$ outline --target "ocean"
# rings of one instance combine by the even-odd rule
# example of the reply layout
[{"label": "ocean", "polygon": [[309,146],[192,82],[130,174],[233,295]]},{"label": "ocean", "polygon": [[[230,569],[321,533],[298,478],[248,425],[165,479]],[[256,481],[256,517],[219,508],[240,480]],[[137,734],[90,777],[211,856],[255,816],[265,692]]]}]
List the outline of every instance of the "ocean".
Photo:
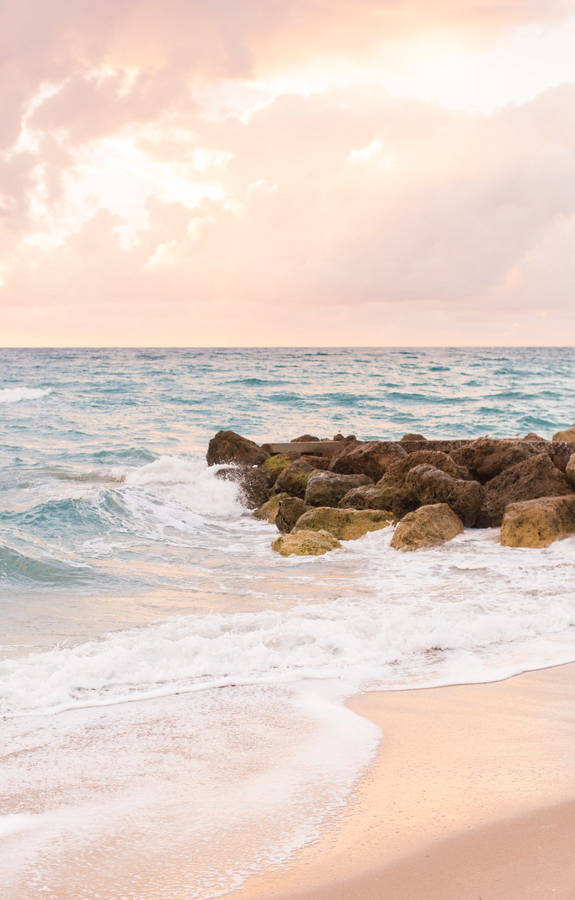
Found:
[{"label": "ocean", "polygon": [[224,895],[256,873],[285,863],[336,821],[380,743],[380,730],[345,707],[344,700],[360,690],[427,686],[500,679],[521,671],[575,659],[575,537],[541,550],[516,550],[499,546],[495,529],[466,531],[447,546],[410,555],[390,549],[391,529],[374,532],[324,557],[283,559],[269,549],[276,530],[244,510],[235,484],[218,479],[204,461],[208,441],[219,428],[231,428],[257,441],[287,440],[303,433],[391,439],[416,431],[430,438],[521,435],[533,430],[545,438],[574,422],[575,350],[566,348],[486,349],[255,349],[1,350],[0,355],[0,879],[9,898],[210,898]]}]

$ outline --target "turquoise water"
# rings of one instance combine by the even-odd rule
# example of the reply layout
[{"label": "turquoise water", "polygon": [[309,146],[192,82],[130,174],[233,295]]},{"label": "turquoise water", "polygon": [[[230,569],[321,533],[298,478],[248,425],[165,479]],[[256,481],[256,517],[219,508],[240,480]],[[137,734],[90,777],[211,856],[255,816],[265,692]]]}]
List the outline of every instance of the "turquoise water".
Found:
[{"label": "turquoise water", "polygon": [[[575,538],[543,550],[515,551],[499,546],[496,530],[468,531],[447,546],[418,554],[398,554],[389,547],[390,529],[370,534],[323,558],[284,560],[269,549],[275,531],[243,509],[235,485],[218,479],[203,461],[208,440],[220,428],[232,428],[258,441],[289,439],[306,431],[328,437],[339,431],[363,438],[397,438],[410,430],[432,437],[515,436],[534,430],[545,437],[574,422],[574,349],[499,349],[0,350],[0,714],[4,716],[0,750],[1,833],[10,836],[0,854],[0,872],[14,900],[36,894],[56,898],[63,865],[70,872],[69,897],[217,897],[255,872],[286,861],[339,810],[377,747],[378,731],[340,705],[342,698],[359,689],[484,680],[575,657]],[[187,892],[154,882],[157,872],[182,873],[182,852],[188,861]],[[111,841],[125,877],[103,884],[106,840]]]}]

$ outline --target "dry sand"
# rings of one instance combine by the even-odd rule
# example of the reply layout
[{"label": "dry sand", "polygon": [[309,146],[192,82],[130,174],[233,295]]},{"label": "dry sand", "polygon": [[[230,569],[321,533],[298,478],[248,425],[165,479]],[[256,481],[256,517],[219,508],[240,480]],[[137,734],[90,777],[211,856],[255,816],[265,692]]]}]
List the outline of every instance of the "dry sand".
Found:
[{"label": "dry sand", "polygon": [[377,723],[384,733],[377,760],[365,776],[339,822],[296,858],[289,868],[253,878],[230,899],[277,898],[304,900],[498,900],[575,900],[575,663],[517,676],[504,682],[413,691],[372,693],[355,698],[349,706]]}]

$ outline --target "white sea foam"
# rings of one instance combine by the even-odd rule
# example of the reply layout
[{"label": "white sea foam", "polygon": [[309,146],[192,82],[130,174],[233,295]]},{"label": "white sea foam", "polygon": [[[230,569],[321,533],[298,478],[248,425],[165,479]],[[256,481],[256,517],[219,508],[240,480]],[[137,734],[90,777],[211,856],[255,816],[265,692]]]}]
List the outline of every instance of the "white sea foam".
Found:
[{"label": "white sea foam", "polygon": [[174,456],[163,456],[155,461],[130,471],[126,475],[126,484],[141,488],[161,499],[165,505],[174,504],[203,516],[220,518],[239,517],[244,511],[240,503],[238,486],[234,482],[218,478],[216,474],[219,467],[207,467],[203,462]]},{"label": "white sea foam", "polygon": [[39,399],[52,393],[52,389],[15,388],[7,388],[3,389],[0,389],[0,403],[8,404],[11,403],[17,403],[24,400],[32,400]]},{"label": "white sea foam", "polygon": [[[300,603],[284,610],[179,616],[141,629],[114,633],[103,639],[0,662],[0,711],[5,715],[52,712],[76,706],[99,705],[233,684],[278,683],[304,678],[339,678],[357,687],[373,684],[401,687],[413,684],[485,680],[549,662],[548,637],[561,660],[575,655],[572,557],[575,539],[557,543],[546,550],[519,552],[499,546],[494,532],[468,532],[449,546],[415,554],[400,554],[389,547],[390,529],[348,544],[346,549],[319,563],[330,566],[332,579],[351,566],[363,572],[355,591],[317,603]],[[280,582],[299,566],[273,559]],[[521,651],[522,644],[540,638],[539,651]],[[563,636],[565,647],[557,647],[558,635]]]}]

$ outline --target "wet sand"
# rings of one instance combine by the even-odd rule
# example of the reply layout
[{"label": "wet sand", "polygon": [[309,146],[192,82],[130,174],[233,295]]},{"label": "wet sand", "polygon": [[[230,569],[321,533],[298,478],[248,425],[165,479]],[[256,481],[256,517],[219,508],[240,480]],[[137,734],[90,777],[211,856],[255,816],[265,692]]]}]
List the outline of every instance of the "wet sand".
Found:
[{"label": "wet sand", "polygon": [[287,867],[252,879],[229,898],[282,898],[292,900],[469,900],[575,899],[575,663],[525,674],[497,683],[400,692],[371,693],[353,699],[350,708],[380,725],[383,736],[377,760],[363,778],[342,817]]}]

